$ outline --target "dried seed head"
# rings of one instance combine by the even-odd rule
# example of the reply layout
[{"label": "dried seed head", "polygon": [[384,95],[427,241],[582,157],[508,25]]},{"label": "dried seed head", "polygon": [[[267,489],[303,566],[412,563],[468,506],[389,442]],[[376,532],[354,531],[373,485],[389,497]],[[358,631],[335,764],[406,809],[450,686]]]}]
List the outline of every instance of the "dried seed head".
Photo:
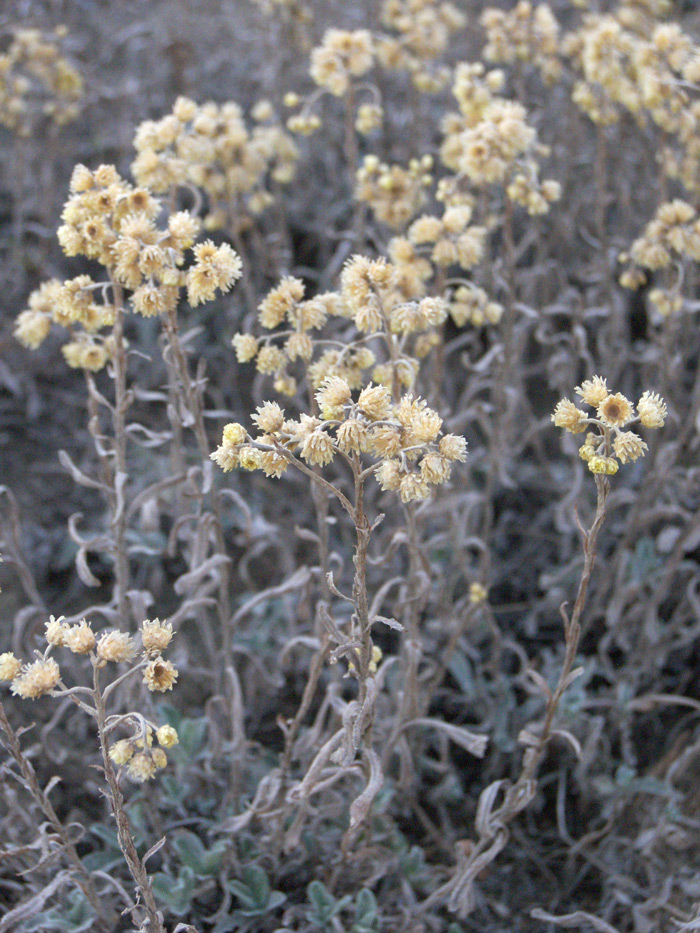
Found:
[{"label": "dried seed head", "polygon": [[89,624],[86,620],[82,620],[81,622],[70,627],[65,634],[63,644],[72,651],[77,654],[87,654],[95,647],[96,641],[95,636]]},{"label": "dried seed head", "polygon": [[17,677],[21,670],[22,665],[20,660],[16,658],[14,654],[10,652],[0,654],[0,681],[12,681]]},{"label": "dried seed head", "polygon": [[667,413],[667,408],[663,399],[657,394],[649,391],[645,391],[639,400],[637,407],[640,421],[643,426],[650,428],[658,428],[663,426]]},{"label": "dried seed head", "polygon": [[23,667],[20,675],[14,679],[11,685],[12,693],[23,698],[35,699],[48,693],[55,688],[60,679],[60,672],[57,662],[52,658],[38,660]]},{"label": "dried seed head", "polygon": [[591,380],[584,381],[581,386],[576,387],[575,391],[587,405],[597,408],[608,395],[609,391],[606,384],[606,379],[594,374]]},{"label": "dried seed head", "polygon": [[109,757],[117,766],[121,766],[127,763],[132,757],[134,753],[133,743],[127,739],[121,739],[114,743],[109,750]]},{"label": "dried seed head", "polygon": [[163,659],[162,657],[158,657],[149,662],[144,671],[143,681],[148,687],[149,691],[163,692],[171,690],[178,677],[178,672],[171,662]]},{"label": "dried seed head", "polygon": [[103,661],[122,662],[130,660],[135,655],[135,647],[131,636],[127,633],[112,631],[102,634],[97,644],[97,655],[99,659]]},{"label": "dried seed head", "polygon": [[171,624],[157,619],[151,620],[144,620],[141,629],[143,649],[145,654],[149,657],[161,654],[168,646],[173,636],[173,632]]},{"label": "dried seed head", "polygon": [[51,614],[49,622],[46,623],[46,629],[45,636],[48,644],[55,646],[63,646],[66,634],[70,627],[62,621],[64,617],[62,616],[57,619]]}]

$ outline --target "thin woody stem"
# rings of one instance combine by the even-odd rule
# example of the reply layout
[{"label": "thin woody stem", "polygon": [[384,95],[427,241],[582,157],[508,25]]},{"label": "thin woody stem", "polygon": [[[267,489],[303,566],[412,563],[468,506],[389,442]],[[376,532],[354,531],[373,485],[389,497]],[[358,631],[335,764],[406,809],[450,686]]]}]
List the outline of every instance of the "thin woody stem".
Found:
[{"label": "thin woody stem", "polygon": [[107,721],[104,698],[101,691],[99,680],[99,666],[94,663],[94,695],[98,732],[102,754],[104,773],[109,789],[109,798],[113,814],[116,822],[119,845],[131,874],[136,884],[148,918],[148,933],[166,933],[162,920],[162,916],[157,907],[150,878],[144,865],[137,852],[128,817],[125,810],[123,797],[112,762],[108,754]]}]

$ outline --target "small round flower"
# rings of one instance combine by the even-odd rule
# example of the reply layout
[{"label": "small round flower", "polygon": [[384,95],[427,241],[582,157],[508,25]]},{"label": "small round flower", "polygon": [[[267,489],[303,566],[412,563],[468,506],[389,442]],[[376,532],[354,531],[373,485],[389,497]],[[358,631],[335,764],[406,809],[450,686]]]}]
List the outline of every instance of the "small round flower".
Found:
[{"label": "small round flower", "polygon": [[35,699],[48,693],[55,688],[60,679],[60,671],[57,663],[52,657],[38,660],[23,667],[21,674],[12,681],[11,692],[23,698]]},{"label": "small round flower", "polygon": [[587,416],[585,412],[577,407],[574,402],[564,398],[558,402],[552,415],[551,419],[556,426],[574,433],[579,433],[585,430],[587,425]]},{"label": "small round flower", "polygon": [[422,477],[416,473],[410,472],[401,477],[399,487],[399,491],[402,502],[406,503],[412,501],[429,498],[430,490],[428,485]]},{"label": "small round flower", "polygon": [[156,618],[153,620],[144,620],[141,629],[143,649],[145,654],[150,657],[161,654],[168,646],[173,636],[173,631],[170,623],[163,622]]},{"label": "small round flower", "polygon": [[280,431],[284,423],[284,412],[277,402],[267,401],[256,409],[256,414],[252,416],[252,420],[256,423],[262,432],[268,434],[274,434]]},{"label": "small round flower", "polygon": [[357,404],[358,409],[371,421],[383,420],[387,418],[391,411],[391,394],[385,386],[372,386],[370,385],[362,390],[359,396]]},{"label": "small round flower", "polygon": [[45,625],[46,629],[45,636],[48,644],[57,647],[64,645],[65,641],[65,636],[69,629],[68,625],[62,621],[64,617],[62,616],[57,619],[51,614],[49,622]]},{"label": "small round flower", "polygon": [[633,415],[633,407],[627,398],[619,393],[608,396],[600,402],[597,408],[597,413],[598,417],[603,423],[609,427],[622,427],[632,419]]},{"label": "small round flower", "polygon": [[348,383],[339,376],[331,375],[326,378],[317,392],[316,396],[322,416],[326,419],[333,419],[342,418],[344,406],[350,401],[351,393]]},{"label": "small round flower", "polygon": [[127,765],[127,773],[129,777],[138,782],[143,782],[152,778],[157,770],[157,767],[150,753],[144,752],[140,752],[132,756]]},{"label": "small round flower", "polygon": [[76,654],[87,654],[95,647],[96,641],[95,636],[88,622],[84,619],[79,623],[69,627],[64,637],[63,645]]},{"label": "small round flower", "polygon": [[364,426],[358,419],[349,419],[338,427],[336,435],[337,446],[346,454],[360,453],[366,449],[367,441],[367,434]]},{"label": "small round flower", "polygon": [[462,436],[447,434],[440,439],[438,446],[440,454],[448,460],[465,462],[466,458],[467,441]]},{"label": "small round flower", "polygon": [[132,757],[134,753],[134,748],[131,741],[127,739],[121,739],[114,743],[109,750],[109,757],[117,766],[121,766],[127,763]]},{"label": "small round flower", "polygon": [[658,428],[663,426],[667,413],[667,408],[663,399],[657,394],[649,391],[645,391],[639,400],[637,407],[640,421],[643,426],[650,428]]},{"label": "small round flower", "polygon": [[592,473],[597,474],[613,475],[619,470],[619,463],[613,458],[596,455],[592,455],[588,461],[588,468]]},{"label": "small round flower", "polygon": [[20,660],[16,658],[14,654],[10,652],[0,654],[0,681],[12,681],[17,677],[21,670],[22,665]]},{"label": "small round flower", "polygon": [[258,353],[258,342],[256,337],[251,334],[245,334],[241,333],[235,335],[232,339],[232,343],[239,363],[246,363],[252,361]]},{"label": "small round flower", "polygon": [[477,605],[485,601],[488,597],[488,591],[480,582],[471,582],[469,589],[469,602],[473,605]]},{"label": "small round flower", "polygon": [[171,690],[178,677],[178,672],[171,662],[163,659],[162,657],[158,657],[149,662],[144,671],[143,681],[151,692],[163,692]]},{"label": "small round flower", "polygon": [[647,448],[646,443],[635,433],[631,431],[618,432],[614,440],[613,445],[615,454],[623,464],[629,461],[635,461],[642,456]]},{"label": "small round flower", "polygon": [[325,466],[333,460],[335,453],[335,449],[332,440],[325,431],[315,431],[305,438],[302,444],[300,454],[303,459],[311,465]]},{"label": "small round flower", "polygon": [[584,381],[581,386],[576,387],[575,391],[581,397],[584,402],[592,407],[597,408],[608,395],[609,391],[606,384],[606,379],[600,376],[594,375],[591,380]]},{"label": "small round flower", "polygon": [[162,725],[157,731],[156,735],[158,743],[164,748],[170,748],[179,743],[179,739],[178,734],[175,728],[169,725]]},{"label": "small round flower", "polygon": [[135,655],[135,648],[131,636],[127,633],[113,631],[102,634],[97,644],[97,655],[102,661],[121,662],[130,660]]},{"label": "small round flower", "polygon": [[245,442],[247,435],[245,428],[239,423],[228,423],[223,430],[223,444],[227,446],[235,446]]},{"label": "small round flower", "polygon": [[151,752],[151,757],[156,769],[161,770],[167,766],[167,757],[164,750],[161,748],[154,748]]}]

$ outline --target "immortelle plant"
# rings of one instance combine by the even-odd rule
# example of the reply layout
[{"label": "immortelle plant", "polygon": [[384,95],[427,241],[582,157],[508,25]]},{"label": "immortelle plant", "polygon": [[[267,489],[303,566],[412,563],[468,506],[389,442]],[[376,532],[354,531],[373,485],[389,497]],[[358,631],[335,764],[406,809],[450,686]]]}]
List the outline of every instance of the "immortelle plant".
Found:
[{"label": "immortelle plant", "polygon": [[[108,706],[120,685],[141,671],[148,691],[171,691],[179,672],[163,655],[173,636],[172,626],[157,619],[143,621],[140,631],[142,652],[139,658],[133,638],[128,633],[112,630],[96,634],[86,619],[72,625],[51,616],[45,630],[46,648],[34,661],[24,664],[11,652],[0,654],[0,681],[10,682],[10,691],[23,699],[35,700],[46,695],[71,701],[94,720],[102,758],[102,770],[107,787],[106,792],[116,823],[118,842],[136,887],[136,901],[128,908],[138,923],[146,917],[148,933],[164,933],[163,918],[157,906],[145,862],[165,843],[164,838],[141,857],[137,851],[120,784],[120,769],[124,767],[128,776],[139,783],[148,780],[167,765],[166,750],[178,743],[177,730],[166,724],[159,727],[139,712],[108,713]],[[33,770],[22,754],[17,738],[0,705],[0,727],[27,783],[54,828],[58,830],[81,889],[96,911],[100,925],[104,928],[106,918],[90,878],[86,873],[72,843],[66,846],[60,822],[34,777]],[[59,665],[53,654],[58,649],[66,649],[74,654],[88,657],[92,670],[92,686],[67,686],[63,681]],[[104,669],[117,664],[129,665],[124,673],[114,675],[106,686],[102,683]],[[113,736],[127,730],[128,735],[115,741]]]},{"label": "immortelle plant", "polygon": [[554,688],[550,687],[542,676],[530,668],[527,673],[546,701],[542,721],[529,724],[519,735],[519,742],[524,748],[520,774],[515,782],[499,780],[489,785],[480,795],[475,824],[479,841],[461,841],[456,848],[457,865],[452,878],[428,897],[421,907],[423,912],[446,900],[448,908],[464,918],[475,908],[474,882],[508,843],[509,825],[532,801],[537,791],[537,775],[552,737],[559,736],[569,742],[578,755],[581,747],[572,733],[556,725],[557,708],[566,690],[583,672],[583,668],[574,668],[581,632],[581,622],[596,555],[598,537],[606,517],[606,504],[610,486],[610,477],[618,472],[620,465],[635,461],[644,455],[647,445],[631,427],[638,425],[651,429],[663,427],[667,413],[666,404],[658,394],[646,390],[638,400],[636,415],[632,402],[620,393],[610,393],[606,378],[596,375],[575,388],[586,407],[596,409],[593,415],[566,398],[559,401],[551,417],[555,425],[573,434],[587,433],[579,452],[596,482],[596,508],[590,526],[585,529],[576,516],[583,543],[583,565],[576,598],[570,616],[564,603],[560,609],[564,625],[565,647],[561,670]]}]

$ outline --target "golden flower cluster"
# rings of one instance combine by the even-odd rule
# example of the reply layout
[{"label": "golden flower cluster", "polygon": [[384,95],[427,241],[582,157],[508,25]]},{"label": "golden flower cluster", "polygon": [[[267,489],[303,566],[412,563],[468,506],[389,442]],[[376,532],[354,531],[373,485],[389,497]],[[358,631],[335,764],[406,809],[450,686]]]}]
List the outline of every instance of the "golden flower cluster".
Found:
[{"label": "golden flower cluster", "polygon": [[595,409],[595,415],[590,415],[567,398],[559,401],[551,418],[555,425],[573,433],[582,433],[591,427],[579,452],[582,459],[586,461],[590,471],[595,474],[613,475],[618,471],[620,463],[635,461],[644,455],[647,446],[640,436],[627,428],[637,422],[646,428],[658,428],[663,426],[667,412],[663,399],[656,393],[645,391],[637,402],[637,415],[632,404],[622,393],[609,393],[606,379],[596,375],[592,379],[585,381],[575,390],[586,406]]},{"label": "golden flower cluster", "polygon": [[[298,389],[294,367],[301,364],[312,387],[318,388],[329,375],[341,376],[354,390],[363,387],[369,379],[388,386],[413,387],[418,369],[417,357],[424,356],[439,340],[434,330],[447,317],[447,304],[443,299],[426,295],[424,281],[432,272],[430,263],[416,255],[415,249],[408,240],[396,238],[391,245],[394,263],[381,258],[373,260],[359,255],[348,260],[341,276],[340,289],[306,299],[304,282],[294,277],[285,277],[262,301],[258,310],[259,323],[271,333],[258,337],[250,333],[236,333],[232,341],[239,363],[255,362],[258,372],[274,377],[274,390],[292,397]],[[331,318],[352,320],[360,336],[344,334],[342,340],[322,339],[318,332]],[[371,341],[377,345],[372,349],[367,344]]]},{"label": "golden flower cluster", "polygon": [[431,168],[433,164],[431,156],[411,160],[406,168],[399,165],[390,165],[380,161],[377,156],[372,154],[365,157],[361,166],[357,172],[355,198],[370,205],[377,219],[393,230],[399,230],[404,228],[425,202],[425,190],[432,182]]},{"label": "golden flower cluster", "polygon": [[366,75],[374,65],[374,45],[371,33],[367,30],[358,30],[352,31],[336,29],[328,29],[324,34],[321,44],[311,51],[310,75],[315,84],[336,96],[341,97],[348,91],[352,79]]},{"label": "golden flower cluster", "polygon": [[[700,261],[700,218],[689,203],[679,199],[660,205],[655,216],[647,225],[642,235],[632,245],[629,256],[622,254],[619,260],[631,262],[620,277],[620,284],[625,287],[636,288],[646,280],[645,269],[655,271],[669,269],[684,260]],[[681,309],[683,300],[679,290],[682,279],[678,278],[671,289],[654,288],[649,291],[649,299],[663,317]]]},{"label": "golden flower cluster", "polygon": [[[173,311],[179,302],[181,288],[186,287],[189,301],[194,306],[212,299],[218,291],[227,292],[241,275],[241,260],[228,244],[215,245],[210,241],[198,244],[193,251],[194,261],[186,272],[182,267],[199,231],[199,221],[186,210],[169,215],[165,229],[156,225],[161,205],[147,188],[133,186],[122,179],[113,166],[102,165],[93,172],[79,164],[73,172],[70,185],[71,196],[65,204],[58,233],[59,242],[67,256],[83,255],[101,263],[107,271],[111,282],[129,289],[131,309],[147,318]],[[70,330],[72,339],[63,348],[64,357],[71,367],[97,371],[112,357],[112,334],[100,335],[99,331],[113,324],[115,309],[109,299],[109,283],[96,283],[86,274],[61,283],[52,279],[30,295],[29,308],[18,316],[14,334],[25,346],[36,348],[47,336],[53,322]]]},{"label": "golden flower cluster", "polygon": [[469,323],[474,326],[479,327],[485,324],[497,324],[501,319],[503,312],[503,306],[491,300],[485,290],[479,287],[471,285],[460,285],[452,293],[449,304],[449,313],[454,322],[458,327],[462,327]]},{"label": "golden flower cluster", "polygon": [[642,105],[633,64],[640,39],[612,15],[589,14],[585,17],[579,29],[566,35],[562,42],[562,51],[570,60],[581,76],[574,84],[572,98],[577,105],[594,122],[603,126],[618,122],[622,107],[633,114],[638,114]]},{"label": "golden flower cluster", "polygon": [[[539,181],[536,157],[547,154],[548,150],[538,142],[536,130],[527,123],[527,110],[520,104],[502,97],[495,92],[501,86],[503,78],[501,71],[486,72],[483,65],[461,65],[456,72],[453,90],[461,112],[448,114],[443,121],[442,128],[445,135],[440,152],[444,165],[477,187],[498,183],[506,185],[509,198],[527,209],[530,214],[544,214],[560,195],[560,186],[552,180]],[[449,179],[443,179],[437,196],[448,203],[460,201],[459,185],[455,189],[456,197],[451,194]]]},{"label": "golden flower cluster", "polygon": [[385,0],[381,9],[382,26],[396,34],[380,36],[377,40],[377,57],[384,67],[391,70],[405,70],[410,74],[412,82],[419,91],[426,93],[436,93],[447,85],[450,75],[449,67],[435,65],[436,61],[448,47],[450,36],[466,24],[466,17],[454,4],[440,0]]},{"label": "golden flower cluster", "polygon": [[153,778],[157,771],[166,767],[167,761],[166,750],[180,743],[176,729],[169,725],[164,725],[154,731],[159,746],[153,747],[154,728],[140,717],[136,718],[137,731],[129,738],[117,740],[109,749],[109,758],[119,767],[126,765],[126,774],[134,781],[143,782]]},{"label": "golden flower cluster", "polygon": [[487,42],[483,54],[485,59],[492,62],[509,64],[524,63],[534,65],[541,73],[545,81],[552,83],[560,77],[562,68],[559,56],[559,25],[549,5],[545,3],[534,5],[528,0],[519,0],[511,11],[506,11],[495,8],[487,8],[481,16],[480,21],[486,33]]},{"label": "golden flower cluster", "polygon": [[430,254],[431,261],[437,266],[443,268],[456,265],[465,270],[472,270],[483,258],[487,231],[485,227],[471,224],[472,218],[472,208],[467,205],[446,207],[441,218],[427,214],[414,221],[408,231],[408,240],[416,246],[432,246]]},{"label": "golden flower cluster", "polygon": [[376,462],[374,474],[382,489],[397,491],[404,502],[427,498],[431,487],[448,481],[454,461],[463,461],[466,456],[466,441],[461,437],[449,434],[439,437],[443,419],[422,400],[407,394],[394,405],[390,390],[382,385],[367,385],[354,400],[349,383],[338,375],[326,378],[315,394],[320,417],[301,414],[298,420],[286,420],[284,410],[275,402],[265,402],[252,418],[262,433],[253,439],[241,424],[233,423],[225,426],[221,446],[210,456],[226,473],[235,467],[252,470],[259,469],[269,476],[279,477],[298,457],[309,466],[327,466],[337,456],[348,458],[368,453]]},{"label": "golden flower cluster", "polygon": [[4,125],[23,137],[30,136],[35,118],[43,115],[59,125],[63,125],[76,119],[79,113],[79,102],[84,92],[83,80],[79,72],[61,55],[59,43],[67,34],[65,27],[57,27],[51,35],[45,35],[36,29],[16,29],[8,49],[0,56],[0,124]]},{"label": "golden flower cluster", "polygon": [[156,193],[165,193],[179,186],[193,185],[207,193],[209,211],[204,220],[205,229],[239,229],[250,224],[250,215],[258,215],[275,200],[269,183],[288,184],[294,177],[298,152],[295,142],[276,120],[273,108],[268,101],[258,101],[251,114],[256,124],[251,131],[247,128],[242,109],[235,102],[198,104],[187,98],[181,97],[176,100],[171,113],[157,121],[144,121],[137,129],[134,141],[137,155],[131,167],[135,180]]}]

